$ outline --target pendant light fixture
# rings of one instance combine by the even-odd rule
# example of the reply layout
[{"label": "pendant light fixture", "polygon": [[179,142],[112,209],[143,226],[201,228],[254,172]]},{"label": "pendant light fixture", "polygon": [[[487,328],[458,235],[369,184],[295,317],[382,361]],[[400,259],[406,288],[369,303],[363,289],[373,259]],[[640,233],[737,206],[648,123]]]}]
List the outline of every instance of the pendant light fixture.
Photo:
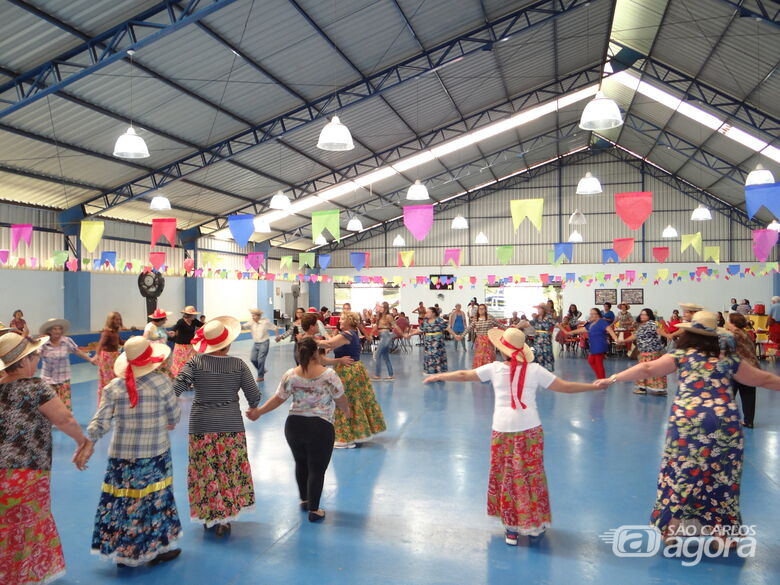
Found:
[{"label": "pendant light fixture", "polygon": [[153,197],[150,204],[150,209],[156,211],[164,211],[171,210],[171,207],[169,199],[163,195],[159,193]]},{"label": "pendant light fixture", "polygon": [[578,230],[575,229],[570,235],[568,239],[568,242],[573,243],[581,243],[583,242],[583,238],[581,234]]},{"label": "pendant light fixture", "polygon": [[466,218],[461,215],[457,215],[452,221],[451,225],[451,229],[455,229],[457,230],[464,229],[468,229],[468,222]]},{"label": "pendant light fixture", "polygon": [[591,131],[603,131],[621,126],[623,122],[619,107],[615,101],[605,96],[600,90],[591,102],[587,104],[582,114],[579,126],[581,129]]},{"label": "pendant light fixture", "polygon": [[602,193],[602,187],[598,178],[594,177],[590,172],[586,172],[585,176],[580,179],[577,186],[576,194],[581,195],[593,195]]},{"label": "pendant light fixture", "polygon": [[405,246],[405,241],[403,237],[399,234],[400,235],[396,235],[392,243],[393,247],[401,247]]},{"label": "pendant light fixture", "polygon": [[318,246],[327,245],[327,241],[323,234],[321,234],[314,240],[314,244]]},{"label": "pendant light fixture", "polygon": [[272,231],[269,224],[267,220],[259,216],[256,216],[253,222],[254,226],[254,230],[259,233],[271,233]]},{"label": "pendant light fixture", "polygon": [[768,223],[767,229],[772,230],[779,232],[780,232],[780,224],[775,218],[769,225]]},{"label": "pendant light fixture", "polygon": [[763,165],[759,163],[747,176],[745,186],[765,184],[770,184],[775,182],[774,177],[771,171],[763,167]]},{"label": "pendant light fixture", "polygon": [[484,233],[484,232],[480,231],[476,237],[475,240],[475,244],[481,244],[479,245],[487,244],[489,243],[488,238]]},{"label": "pendant light fixture", "polygon": [[425,200],[429,199],[429,194],[426,186],[418,179],[408,188],[406,199],[409,200]]},{"label": "pendant light fixture", "polygon": [[584,214],[578,210],[574,210],[576,211],[570,215],[569,222],[568,220],[569,225],[587,225],[587,220]]},{"label": "pendant light fixture", "polygon": [[675,228],[669,224],[663,231],[662,234],[662,238],[670,239],[671,238],[676,238],[678,237],[678,233],[676,229],[677,228]]},{"label": "pendant light fixture", "polygon": [[284,191],[279,190],[272,198],[269,205],[270,208],[276,210],[286,210],[290,208],[291,203],[289,199],[283,192]]},{"label": "pendant light fixture", "polygon": [[146,144],[142,137],[137,134],[132,124],[133,116],[133,59],[134,51],[130,50],[127,52],[130,57],[130,122],[128,130],[117,139],[112,155],[119,158],[132,159],[148,158],[150,155]]},{"label": "pendant light fixture", "polygon": [[342,124],[337,116],[334,115],[330,122],[325,125],[320,134],[317,146],[319,149],[329,151],[346,151],[354,149],[354,143],[350,132],[346,125]]},{"label": "pendant light fixture", "polygon": [[701,204],[693,211],[690,218],[691,221],[707,221],[712,219],[711,212],[707,207]]},{"label": "pendant light fixture", "polygon": [[357,216],[353,216],[349,221],[346,227],[347,231],[358,232],[363,230],[363,226],[361,220]]}]

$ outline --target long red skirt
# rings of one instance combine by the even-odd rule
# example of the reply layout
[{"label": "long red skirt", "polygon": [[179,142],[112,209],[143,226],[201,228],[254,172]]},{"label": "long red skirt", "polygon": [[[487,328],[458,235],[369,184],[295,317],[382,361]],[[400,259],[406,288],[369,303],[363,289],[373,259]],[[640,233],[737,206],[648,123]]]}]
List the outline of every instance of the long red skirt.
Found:
[{"label": "long red skirt", "polygon": [[472,368],[475,369],[483,365],[491,363],[496,360],[496,349],[490,341],[487,335],[477,335],[474,346],[474,354]]}]

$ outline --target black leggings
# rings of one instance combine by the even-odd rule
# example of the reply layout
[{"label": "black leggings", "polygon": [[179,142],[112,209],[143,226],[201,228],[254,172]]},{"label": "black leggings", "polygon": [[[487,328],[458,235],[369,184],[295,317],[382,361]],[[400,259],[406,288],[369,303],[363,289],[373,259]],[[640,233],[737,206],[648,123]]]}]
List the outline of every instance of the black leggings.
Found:
[{"label": "black leggings", "polygon": [[295,461],[295,474],[301,501],[308,501],[308,510],[315,511],[319,509],[325,474],[331,458],[335,439],[335,430],[332,424],[319,417],[309,417],[297,415],[289,415],[286,421],[285,428],[285,436]]},{"label": "black leggings", "polygon": [[741,397],[744,423],[753,424],[755,412],[756,387],[743,385],[735,380],[733,383],[734,385],[735,400],[738,393]]}]

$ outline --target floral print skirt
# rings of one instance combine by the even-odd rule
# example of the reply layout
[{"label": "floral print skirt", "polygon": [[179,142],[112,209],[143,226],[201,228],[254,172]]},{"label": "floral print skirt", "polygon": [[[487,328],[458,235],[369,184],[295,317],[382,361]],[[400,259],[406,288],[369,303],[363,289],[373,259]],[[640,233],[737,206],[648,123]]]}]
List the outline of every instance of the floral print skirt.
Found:
[{"label": "floral print skirt", "polygon": [[182,531],[173,492],[171,455],[169,450],[162,454],[151,458],[125,459],[109,458],[101,495],[96,514],[92,542],[92,552],[114,562],[136,567],[150,561],[160,554],[177,547],[175,543]]},{"label": "floral print skirt", "polygon": [[548,332],[540,333],[538,330],[537,332],[534,344],[534,351],[535,357],[534,362],[539,364],[550,372],[554,372],[554,356],[552,344],[552,335]]},{"label": "floral print skirt", "polygon": [[56,384],[49,384],[55,391],[57,395],[67,408],[72,412],[71,385],[71,381],[67,381],[62,383]]},{"label": "floral print skirt", "polygon": [[347,443],[366,441],[376,434],[382,432],[387,428],[381,408],[377,401],[367,370],[362,362],[356,361],[349,365],[339,364],[334,368],[342,382],[351,412],[351,418],[346,418],[339,408],[337,409],[334,423],[336,435],[336,442]]},{"label": "floral print skirt", "polygon": [[175,378],[184,366],[195,353],[194,347],[190,344],[175,344],[173,350],[171,359],[170,372],[171,377]]},{"label": "floral print skirt", "polygon": [[[660,376],[658,377],[650,378],[638,380],[635,385],[640,388],[659,391],[666,390],[667,388],[667,376]],[[653,361],[659,358],[663,355],[663,352],[657,351],[659,352],[641,352],[639,355],[639,363]]]},{"label": "floral print skirt", "polygon": [[424,358],[423,365],[425,374],[434,374],[448,371],[448,367],[446,350],[443,335],[434,335],[436,336],[425,335],[423,343],[423,352]]},{"label": "floral print skirt", "polygon": [[254,508],[255,498],[251,469],[248,459],[245,432],[232,432],[230,433],[215,433],[189,434],[188,490],[190,506],[190,517],[193,522],[203,523],[208,527],[218,524],[223,524],[238,518],[242,511],[249,511]]},{"label": "floral print skirt", "polygon": [[49,583],[65,574],[65,565],[60,541],[50,507],[50,472],[46,470],[22,469],[0,469],[0,584],[39,584]]},{"label": "floral print skirt", "polygon": [[544,440],[542,427],[538,426],[524,431],[508,433],[493,431],[492,436],[490,471],[487,499],[487,515],[499,517],[506,528],[515,530],[521,534],[535,536],[544,532],[551,524],[551,512],[543,458]]},{"label": "floral print skirt", "polygon": [[496,351],[494,346],[490,341],[487,335],[477,335],[474,346],[475,351],[472,364],[472,369],[475,369],[483,365],[491,363],[496,360]]},{"label": "floral print skirt", "polygon": [[114,364],[119,354],[118,350],[117,352],[101,351],[98,358],[98,372],[99,376],[98,385],[98,406],[102,395],[102,389],[116,377],[114,371]]}]

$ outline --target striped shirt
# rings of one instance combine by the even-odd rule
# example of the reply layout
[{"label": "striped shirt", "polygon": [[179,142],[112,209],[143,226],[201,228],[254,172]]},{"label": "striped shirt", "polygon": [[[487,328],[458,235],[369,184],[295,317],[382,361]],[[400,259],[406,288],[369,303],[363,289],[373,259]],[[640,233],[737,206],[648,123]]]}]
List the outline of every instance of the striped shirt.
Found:
[{"label": "striped shirt", "polygon": [[87,434],[92,441],[96,441],[109,432],[113,420],[116,428],[109,449],[109,458],[132,459],[155,457],[167,451],[170,447],[167,426],[178,423],[181,413],[170,379],[167,375],[154,370],[148,374],[135,378],[139,401],[135,407],[131,408],[124,378],[115,378],[103,388],[101,401],[97,411],[87,427]]},{"label": "striped shirt", "polygon": [[244,361],[239,358],[230,356],[217,356],[206,354],[195,354],[182,369],[174,382],[174,389],[177,396],[193,388],[195,393],[190,416],[189,434],[244,432],[243,418],[239,402],[239,389],[243,392],[251,408],[257,407],[261,399],[261,395],[251,371]]}]

